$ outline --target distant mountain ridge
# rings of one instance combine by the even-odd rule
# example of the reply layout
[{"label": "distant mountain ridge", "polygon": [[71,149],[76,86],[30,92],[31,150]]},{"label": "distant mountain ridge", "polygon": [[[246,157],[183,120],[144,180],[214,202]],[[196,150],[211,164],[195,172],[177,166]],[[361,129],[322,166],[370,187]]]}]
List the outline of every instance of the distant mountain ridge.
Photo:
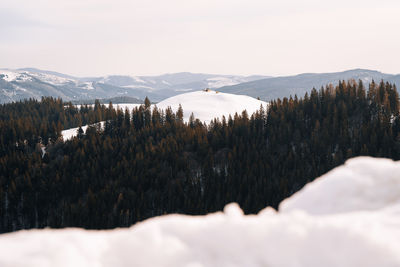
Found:
[{"label": "distant mountain ridge", "polygon": [[400,84],[400,75],[386,74],[378,71],[363,69],[355,69],[341,72],[327,73],[306,73],[292,76],[278,77],[257,80],[230,86],[225,86],[218,89],[218,91],[235,94],[243,94],[255,97],[259,97],[263,100],[269,101],[273,99],[293,96],[296,94],[301,98],[306,92],[310,92],[312,88],[318,89],[329,84],[336,85],[341,80],[348,80],[353,79],[357,81],[361,80],[366,86],[373,80],[378,83],[382,79],[391,83]]},{"label": "distant mountain ridge", "polygon": [[112,75],[101,77],[86,77],[80,78],[51,71],[46,71],[33,68],[25,68],[16,70],[6,69],[0,69],[0,103],[16,101],[27,98],[34,98],[39,99],[43,96],[47,96],[60,97],[67,101],[71,100],[74,101],[91,100],[99,98],[104,99],[118,97],[132,97],[142,100],[147,96],[153,101],[160,101],[166,98],[185,92],[195,91],[206,88],[216,88],[227,85],[232,85],[255,80],[255,79],[266,78],[266,76],[251,76],[247,77],[243,76],[227,75],[203,74],[191,73],[187,72],[159,75],[161,76],[140,76]]},{"label": "distant mountain ridge", "polygon": [[154,102],[158,102],[173,96],[184,93],[197,91],[206,88],[216,89],[226,93],[247,95],[253,97],[258,97],[262,100],[269,101],[273,99],[287,97],[296,95],[300,97],[313,88],[318,89],[329,84],[335,85],[341,80],[362,80],[367,86],[373,79],[377,82],[383,80],[400,85],[400,75],[387,74],[377,71],[365,69],[356,69],[331,73],[307,73],[291,76],[280,77],[223,75],[195,73],[186,72],[166,74],[155,76],[142,76],[112,75],[100,77],[86,77],[80,78],[51,71],[45,71],[32,68],[14,70],[6,69],[0,69],[0,103],[16,101],[27,98],[34,98],[39,99],[43,96],[60,97],[67,101],[82,102],[98,99],[108,99],[118,97],[130,97],[142,100],[147,96]]}]

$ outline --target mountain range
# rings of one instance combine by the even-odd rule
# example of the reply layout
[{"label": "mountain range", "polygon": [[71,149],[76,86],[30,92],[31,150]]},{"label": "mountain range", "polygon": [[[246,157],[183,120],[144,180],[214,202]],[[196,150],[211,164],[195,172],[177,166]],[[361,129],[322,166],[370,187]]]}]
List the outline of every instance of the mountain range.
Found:
[{"label": "mountain range", "polygon": [[366,86],[373,80],[377,82],[384,80],[396,84],[400,84],[400,75],[386,74],[378,71],[363,69],[355,69],[341,72],[329,73],[306,73],[292,76],[276,77],[247,82],[236,85],[222,87],[222,88],[217,89],[222,92],[236,94],[243,94],[254,97],[259,97],[263,100],[269,101],[274,99],[292,96],[296,95],[300,97],[304,96],[305,93],[311,91],[312,87],[318,89],[328,84],[337,85],[340,80],[361,80]]},{"label": "mountain range", "polygon": [[88,77],[80,78],[55,72],[29,68],[16,70],[4,69],[0,69],[0,103],[16,101],[27,98],[34,98],[39,99],[43,96],[47,96],[60,97],[64,100],[81,101],[119,97],[132,97],[142,100],[147,96],[153,101],[160,101],[167,98],[184,92],[197,91],[206,88],[218,88],[223,86],[232,85],[264,78],[267,76],[243,76],[227,75],[201,74],[185,72],[155,76],[135,76],[113,75],[101,77]]},{"label": "mountain range", "polygon": [[360,80],[367,84],[373,80],[378,81],[383,80],[398,84],[400,83],[400,75],[386,74],[378,71],[363,69],[357,69],[332,73],[307,73],[291,76],[275,77],[254,75],[254,76],[221,75],[184,72],[154,76],[139,76],[113,75],[98,77],[75,77],[60,73],[29,68],[15,70],[7,69],[0,69],[0,104],[28,98],[34,98],[39,99],[43,96],[61,97],[62,99],[76,103],[91,101],[95,99],[129,99],[129,103],[140,103],[147,95],[154,103],[182,93],[196,91],[206,88],[217,89],[221,92],[259,97],[263,100],[267,101],[292,95],[302,96],[313,88],[318,88],[330,84],[336,85],[340,80]]}]

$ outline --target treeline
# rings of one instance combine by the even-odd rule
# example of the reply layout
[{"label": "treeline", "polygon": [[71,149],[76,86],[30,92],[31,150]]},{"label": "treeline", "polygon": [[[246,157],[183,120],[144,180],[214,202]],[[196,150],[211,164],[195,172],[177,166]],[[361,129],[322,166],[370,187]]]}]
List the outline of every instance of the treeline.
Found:
[{"label": "treeline", "polygon": [[[182,108],[175,113],[170,108],[163,112],[155,108],[151,109],[149,101],[131,112],[99,106],[80,111],[71,106],[67,107],[59,100],[45,99],[35,104],[46,110],[55,110],[59,117],[50,111],[42,118],[34,112],[37,108],[29,108],[35,101],[1,106],[1,123],[6,124],[11,115],[15,122],[25,116],[31,116],[36,136],[43,136],[38,128],[41,124],[56,125],[51,132],[57,137],[46,146],[46,152],[43,157],[40,150],[34,149],[35,141],[29,142],[17,138],[18,146],[4,138],[0,141],[10,144],[0,156],[0,232],[7,232],[25,228],[60,227],[80,227],[99,229],[127,226],[147,218],[168,213],[203,214],[220,210],[229,202],[238,202],[246,213],[254,213],[267,206],[278,207],[279,203],[309,182],[351,157],[363,155],[400,159],[400,136],[399,97],[395,86],[388,83],[370,84],[367,90],[361,82],[343,82],[336,87],[328,86],[318,91],[314,89],[302,98],[292,97],[274,101],[250,116],[246,112],[205,125],[192,117],[188,123],[184,123]],[[58,124],[67,127],[106,120],[104,130],[94,126],[70,141],[64,142],[58,138],[60,131]],[[9,110],[19,110],[13,116]],[[29,138],[26,132],[23,138]]]},{"label": "treeline", "polygon": [[78,108],[70,103],[63,103],[61,99],[57,99],[50,97],[44,97],[39,101],[35,99],[31,99],[9,104],[4,104],[0,105],[0,145],[6,145],[20,143],[28,143],[30,146],[41,142],[47,145],[48,142],[55,142],[60,136],[61,130],[88,124],[111,118],[111,115],[106,112],[106,107],[97,101],[93,106],[83,105]]}]

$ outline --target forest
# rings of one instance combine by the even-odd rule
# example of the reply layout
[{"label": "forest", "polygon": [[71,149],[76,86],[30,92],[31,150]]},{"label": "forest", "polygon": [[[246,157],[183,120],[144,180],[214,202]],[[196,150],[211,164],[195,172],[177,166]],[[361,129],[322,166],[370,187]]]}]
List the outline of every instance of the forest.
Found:
[{"label": "forest", "polygon": [[[227,203],[237,202],[246,213],[256,213],[267,206],[277,208],[280,202],[299,190],[306,184],[352,157],[363,155],[400,159],[400,135],[399,96],[395,85],[383,81],[366,85],[359,81],[340,81],[337,86],[328,85],[318,90],[314,89],[301,97],[295,96],[271,101],[268,107],[260,107],[259,111],[253,114],[243,113],[212,121],[208,126],[191,116],[189,123],[184,123],[182,108],[175,113],[170,108],[164,111],[151,107],[149,100],[131,112],[112,108],[112,104],[102,106],[98,100],[93,106],[83,106],[79,109],[70,103],[49,97],[38,100],[31,99],[13,103],[0,105],[0,232],[9,232],[21,229],[42,228],[82,227],[89,229],[108,229],[118,227],[127,227],[139,221],[159,215],[174,213],[198,215],[222,210]],[[75,138],[64,142],[61,135],[62,130],[105,120],[104,130],[97,126],[88,127],[85,133],[81,130]]]}]

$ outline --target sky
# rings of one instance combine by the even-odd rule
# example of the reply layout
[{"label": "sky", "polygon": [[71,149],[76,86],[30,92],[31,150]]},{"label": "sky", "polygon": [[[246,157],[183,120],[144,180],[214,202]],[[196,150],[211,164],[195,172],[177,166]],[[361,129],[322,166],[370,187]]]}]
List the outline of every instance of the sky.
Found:
[{"label": "sky", "polygon": [[97,76],[114,74],[135,75],[153,75],[186,71],[191,72],[248,75],[254,74],[280,76],[309,72],[333,72],[356,68],[367,68],[395,74],[400,73],[400,16],[400,1],[396,0],[324,0],[115,0],[0,0],[0,68],[13,68],[33,67],[56,71],[77,76]]}]

